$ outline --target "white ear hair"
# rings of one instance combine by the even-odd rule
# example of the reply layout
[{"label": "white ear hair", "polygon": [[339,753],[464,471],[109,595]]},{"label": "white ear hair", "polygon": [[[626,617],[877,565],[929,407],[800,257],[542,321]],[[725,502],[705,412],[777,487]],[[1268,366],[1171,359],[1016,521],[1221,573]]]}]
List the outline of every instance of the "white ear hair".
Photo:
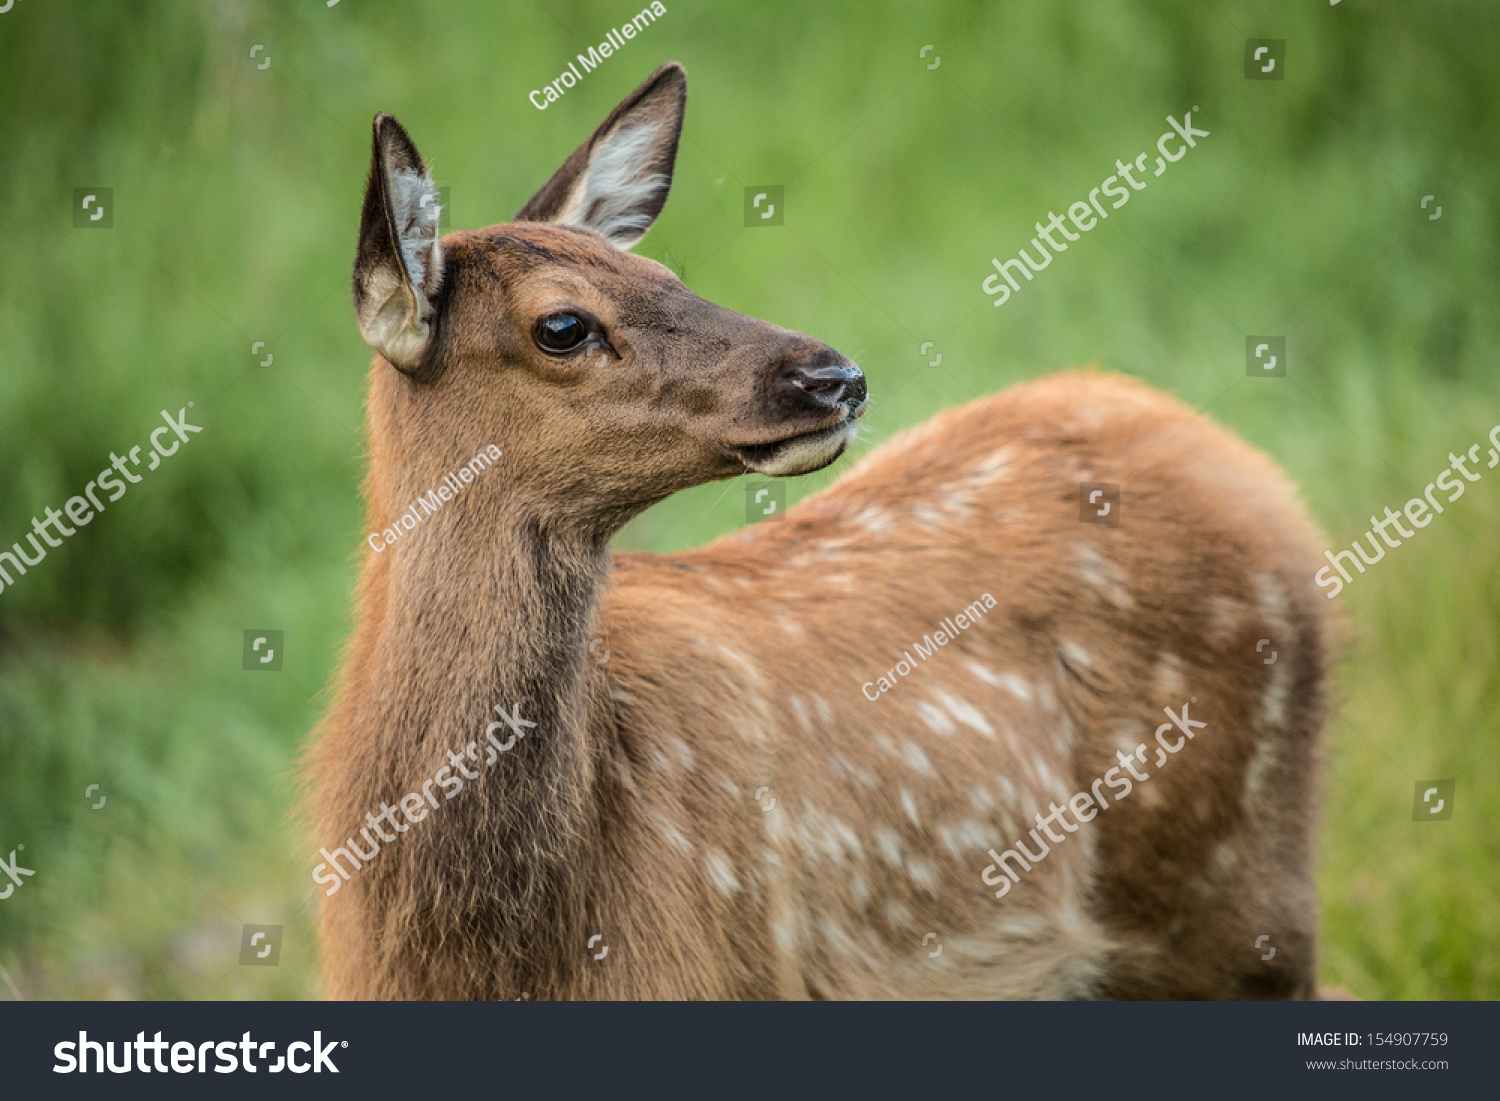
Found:
[{"label": "white ear hair", "polygon": [[555,221],[594,229],[621,249],[629,249],[644,236],[664,202],[672,177],[657,170],[664,142],[670,141],[674,131],[673,118],[654,117],[624,125],[606,137],[592,152],[582,178]]},{"label": "white ear hair", "polygon": [[372,127],[372,160],[361,211],[359,244],[354,267],[354,305],[361,333],[367,343],[400,370],[409,371],[419,366],[431,345],[436,300],[443,284],[444,268],[438,232],[441,215],[438,190],[413,141],[393,116],[377,114]]},{"label": "white ear hair", "polygon": [[686,101],[686,76],[679,64],[669,61],[624,99],[518,212],[514,220],[566,224],[593,230],[620,249],[629,249],[644,236],[664,206],[670,187]]},{"label": "white ear hair", "polygon": [[395,223],[393,227],[409,279],[419,298],[418,312],[421,317],[428,312],[426,299],[440,290],[443,274],[441,248],[438,240],[440,216],[439,193],[430,175],[407,168],[398,168],[390,174],[390,204]]}]

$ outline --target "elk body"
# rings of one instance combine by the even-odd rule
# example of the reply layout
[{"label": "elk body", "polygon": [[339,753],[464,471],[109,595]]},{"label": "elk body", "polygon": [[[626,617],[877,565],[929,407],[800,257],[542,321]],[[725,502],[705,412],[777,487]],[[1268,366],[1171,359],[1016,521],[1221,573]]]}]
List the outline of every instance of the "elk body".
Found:
[{"label": "elk body", "polygon": [[[338,700],[311,757],[326,994],[344,998],[1302,997],[1314,993],[1315,907],[1310,873],[1317,735],[1323,718],[1327,604],[1314,585],[1314,533],[1286,479],[1263,456],[1169,398],[1121,377],[1069,372],[949,411],[877,450],[834,486],[785,515],[689,553],[611,555],[609,539],[630,517],[681,488],[746,472],[791,476],[831,463],[851,441],[866,395],[859,368],[823,343],[699,300],[667,268],[628,253],[665,203],[686,98],[682,69],[668,64],[623,102],[508,225],[438,237],[433,181],[403,128],[379,116],[354,281],[360,330],[371,347],[368,504],[372,536]],[[1119,482],[1119,526],[1081,520],[1079,484]],[[472,477],[434,513],[398,518],[460,467]]]}]

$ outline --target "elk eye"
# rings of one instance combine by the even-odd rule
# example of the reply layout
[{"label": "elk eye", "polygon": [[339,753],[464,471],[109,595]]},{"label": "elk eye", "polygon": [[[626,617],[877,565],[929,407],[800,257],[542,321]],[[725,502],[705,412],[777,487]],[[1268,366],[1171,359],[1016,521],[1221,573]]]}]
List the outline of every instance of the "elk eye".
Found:
[{"label": "elk eye", "polygon": [[535,340],[542,350],[553,353],[565,353],[575,350],[585,342],[588,336],[588,328],[581,318],[571,313],[557,313],[541,318],[535,326]]}]

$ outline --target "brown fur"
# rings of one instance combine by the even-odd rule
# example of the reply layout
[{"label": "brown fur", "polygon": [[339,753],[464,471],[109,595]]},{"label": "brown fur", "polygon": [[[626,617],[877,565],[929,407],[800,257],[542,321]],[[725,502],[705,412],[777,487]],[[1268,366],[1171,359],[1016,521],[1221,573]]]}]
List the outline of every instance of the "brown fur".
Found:
[{"label": "brown fur", "polygon": [[[460,793],[388,844],[323,903],[325,993],[342,998],[1310,997],[1315,987],[1315,919],[1310,850],[1318,732],[1323,718],[1327,603],[1313,584],[1316,536],[1285,479],[1265,457],[1175,401],[1119,376],[1069,372],[951,410],[891,442],[785,517],[676,556],[610,555],[609,538],[632,515],[680,488],[743,472],[745,449],[822,429],[858,410],[817,413],[784,384],[789,365],[843,361],[819,342],[703,303],[662,266],[621,251],[585,228],[520,222],[443,238],[443,285],[420,364],[400,371],[378,356],[370,373],[370,530],[377,530],[491,442],[504,456],[441,511],[365,562],[341,689],[309,763],[319,846],[340,846],[380,805],[413,791],[516,701],[537,727]],[[999,900],[980,874],[1047,806],[1089,786],[1190,698],[1204,730],[1127,798],[1080,827]],[[861,690],[908,648],[988,592],[998,604],[874,702]],[[566,305],[597,317],[611,345],[560,362],[531,343],[533,321]],[[1079,481],[1121,482],[1124,522],[1113,528],[1079,522]],[[676,68],[657,73],[632,100],[675,89]],[[569,183],[554,177],[542,207],[560,209]],[[1278,949],[1270,962],[1252,945],[1264,933]],[[1277,663],[1255,650],[1270,637]]]}]

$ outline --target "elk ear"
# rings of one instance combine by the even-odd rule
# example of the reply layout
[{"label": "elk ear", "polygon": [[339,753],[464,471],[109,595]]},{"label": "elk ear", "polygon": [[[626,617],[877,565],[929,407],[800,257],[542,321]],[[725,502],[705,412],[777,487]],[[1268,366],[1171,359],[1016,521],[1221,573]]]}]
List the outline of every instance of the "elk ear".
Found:
[{"label": "elk ear", "polygon": [[362,337],[373,349],[403,371],[417,367],[431,342],[434,301],[443,279],[443,262],[438,237],[439,216],[438,192],[412,140],[395,118],[382,112],[373,122],[372,161],[361,216],[360,236],[353,277],[355,307]]},{"label": "elk ear", "polygon": [[592,228],[621,249],[629,249],[644,236],[664,206],[669,191],[686,102],[686,74],[678,62],[668,62],[651,75],[637,90],[620,103],[584,144],[578,148],[516,216],[515,221],[542,221]]}]

